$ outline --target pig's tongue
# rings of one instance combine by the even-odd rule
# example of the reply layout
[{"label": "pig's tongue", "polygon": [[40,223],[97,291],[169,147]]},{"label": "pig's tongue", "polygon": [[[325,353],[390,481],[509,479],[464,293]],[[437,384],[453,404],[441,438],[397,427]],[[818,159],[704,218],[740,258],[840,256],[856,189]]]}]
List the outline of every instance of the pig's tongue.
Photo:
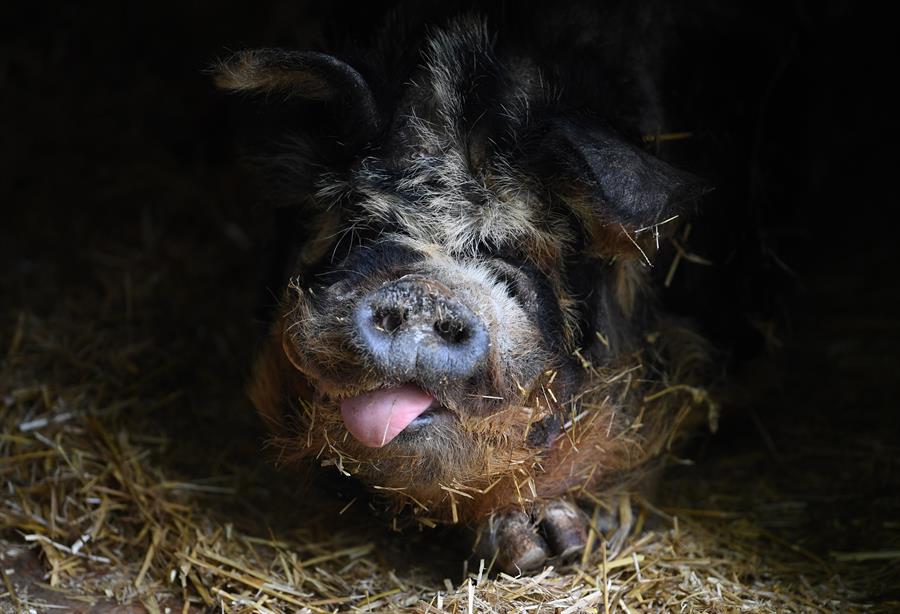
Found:
[{"label": "pig's tongue", "polygon": [[399,387],[374,391],[343,400],[341,404],[342,418],[347,429],[358,441],[369,447],[380,447],[390,442],[416,418],[428,409],[433,401],[433,397],[411,383]]}]

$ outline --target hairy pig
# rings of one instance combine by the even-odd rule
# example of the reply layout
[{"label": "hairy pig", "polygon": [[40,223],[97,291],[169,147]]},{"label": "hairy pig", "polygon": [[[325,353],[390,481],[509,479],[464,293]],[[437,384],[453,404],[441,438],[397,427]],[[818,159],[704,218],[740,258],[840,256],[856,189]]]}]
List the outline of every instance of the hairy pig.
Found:
[{"label": "hairy pig", "polygon": [[260,96],[286,117],[285,136],[269,165],[271,184],[288,216],[280,231],[289,244],[279,306],[259,355],[250,387],[252,400],[271,428],[280,459],[319,467],[366,485],[391,516],[427,524],[456,523],[476,530],[479,551],[509,572],[532,571],[552,557],[571,557],[586,546],[588,521],[579,503],[603,501],[634,489],[655,469],[702,398],[698,387],[706,358],[702,340],[660,310],[648,266],[666,232],[689,214],[704,185],[650,152],[641,136],[658,134],[665,124],[653,77],[658,54],[639,8],[630,17],[597,8],[510,16],[467,13],[418,24],[396,14],[369,42],[323,52],[265,48],[238,52],[218,65],[216,79],[220,88]]}]

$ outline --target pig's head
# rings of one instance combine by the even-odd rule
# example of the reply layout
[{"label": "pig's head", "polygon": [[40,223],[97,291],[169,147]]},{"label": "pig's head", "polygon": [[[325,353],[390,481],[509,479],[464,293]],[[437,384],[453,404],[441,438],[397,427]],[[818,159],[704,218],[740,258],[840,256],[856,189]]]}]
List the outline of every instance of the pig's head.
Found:
[{"label": "pig's head", "polygon": [[[275,160],[275,178],[292,218],[286,233],[295,248],[286,272],[283,298],[271,341],[260,357],[252,390],[255,403],[273,425],[286,455],[316,458],[379,488],[399,489],[424,506],[452,492],[489,488],[501,476],[529,469],[553,443],[583,387],[584,359],[599,367],[615,365],[630,350],[648,315],[643,288],[644,260],[653,248],[650,229],[678,215],[697,194],[696,182],[631,143],[640,130],[634,111],[642,104],[636,91],[609,93],[619,102],[636,101],[622,117],[597,117],[593,108],[566,102],[564,77],[535,57],[495,44],[481,21],[464,20],[427,37],[408,63],[368,57],[355,66],[322,53],[263,50],[240,52],[221,65],[217,83],[224,88],[262,95],[317,118]],[[609,77],[609,88],[619,87],[621,79]]]}]

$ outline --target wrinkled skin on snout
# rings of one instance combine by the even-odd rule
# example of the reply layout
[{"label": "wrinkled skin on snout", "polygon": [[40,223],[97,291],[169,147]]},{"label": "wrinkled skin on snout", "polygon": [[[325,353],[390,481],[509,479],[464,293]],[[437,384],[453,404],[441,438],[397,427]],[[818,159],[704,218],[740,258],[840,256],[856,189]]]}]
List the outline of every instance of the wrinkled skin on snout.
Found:
[{"label": "wrinkled skin on snout", "polygon": [[[332,118],[326,128],[308,128],[275,162],[285,206],[293,215],[285,233],[291,246],[279,309],[258,359],[250,389],[253,402],[270,425],[280,461],[327,466],[372,488],[388,513],[425,524],[458,523],[475,529],[477,552],[511,573],[537,568],[552,556],[573,557],[585,546],[587,521],[576,500],[619,494],[656,463],[691,410],[691,399],[672,384],[693,382],[704,354],[694,336],[678,333],[655,308],[645,265],[674,217],[684,214],[701,189],[693,178],[652,156],[624,134],[640,130],[630,112],[644,103],[631,100],[619,131],[590,113],[574,112],[616,92],[629,92],[613,78],[568,84],[583,97],[569,104],[559,96],[566,75],[556,72],[557,85],[520,44],[501,45],[479,18],[466,17],[415,36],[407,31],[387,37],[399,48],[420,50],[405,64],[376,54],[354,66],[327,54],[266,49],[239,53],[220,65],[218,83],[225,89],[278,98]],[[617,60],[576,53],[594,66]]]}]

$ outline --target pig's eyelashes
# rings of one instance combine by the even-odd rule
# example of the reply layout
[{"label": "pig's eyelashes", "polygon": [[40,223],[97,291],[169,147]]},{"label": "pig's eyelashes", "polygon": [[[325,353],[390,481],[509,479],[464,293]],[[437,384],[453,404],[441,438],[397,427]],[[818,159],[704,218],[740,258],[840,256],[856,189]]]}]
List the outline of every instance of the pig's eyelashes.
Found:
[{"label": "pig's eyelashes", "polygon": [[498,281],[504,285],[507,293],[510,297],[519,300],[519,289],[517,283],[510,276],[505,273],[498,273],[497,276]]},{"label": "pig's eyelashes", "polygon": [[505,286],[508,295],[512,298],[521,302],[525,291],[523,287],[524,280],[522,275],[512,267],[508,265],[503,265],[496,269],[496,279]]}]

